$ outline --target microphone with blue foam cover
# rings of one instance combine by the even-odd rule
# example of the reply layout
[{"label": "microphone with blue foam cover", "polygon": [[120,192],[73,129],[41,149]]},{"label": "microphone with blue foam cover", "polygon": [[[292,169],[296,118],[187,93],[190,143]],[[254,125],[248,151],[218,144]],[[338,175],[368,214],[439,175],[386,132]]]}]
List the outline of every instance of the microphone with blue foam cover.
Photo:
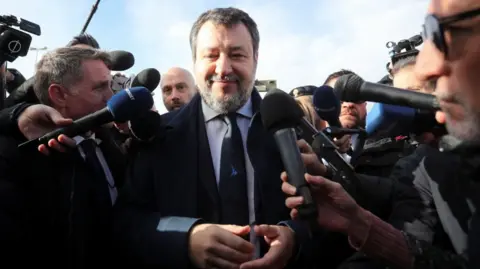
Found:
[{"label": "microphone with blue foam cover", "polygon": [[113,121],[122,123],[145,113],[149,111],[153,105],[154,101],[152,96],[149,90],[143,87],[136,87],[123,90],[114,95],[108,100],[105,108],[76,120],[70,125],[56,130],[46,134],[39,138],[28,141],[19,145],[18,148],[24,148],[37,147],[38,145],[45,144],[51,139],[55,139],[62,134],[71,137],[82,134],[102,125]]},{"label": "microphone with blue foam cover", "polygon": [[408,107],[379,103],[374,103],[366,118],[366,130],[369,137],[402,136],[400,135],[407,136],[411,134],[420,134],[426,132],[430,132],[436,135],[441,135],[446,134],[445,126],[437,123],[435,119],[435,112],[430,110],[417,109]]},{"label": "microphone with blue foam cover", "polygon": [[315,110],[320,118],[328,122],[330,126],[335,127],[341,127],[341,122],[340,124],[339,118],[341,110],[341,106],[340,101],[335,94],[333,88],[329,86],[325,85],[318,88],[315,92],[313,96],[313,105]]}]

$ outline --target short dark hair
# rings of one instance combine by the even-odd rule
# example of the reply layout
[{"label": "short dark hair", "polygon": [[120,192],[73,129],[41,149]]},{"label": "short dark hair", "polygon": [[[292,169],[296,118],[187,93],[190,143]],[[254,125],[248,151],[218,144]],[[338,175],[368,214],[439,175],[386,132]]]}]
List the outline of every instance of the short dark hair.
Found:
[{"label": "short dark hair", "polygon": [[342,70],[333,73],[329,75],[323,84],[324,85],[328,84],[331,80],[336,79],[340,77],[345,75],[349,75],[351,74],[356,75],[353,71],[345,69],[340,69]]},{"label": "short dark hair", "polygon": [[222,25],[230,28],[236,25],[240,24],[244,24],[248,30],[251,36],[252,40],[252,44],[254,53],[257,53],[259,48],[260,37],[257,25],[253,19],[245,12],[239,9],[232,7],[226,8],[217,8],[209,10],[201,14],[197,19],[193,25],[191,29],[190,36],[190,45],[192,52],[193,59],[196,59],[196,53],[197,39],[198,33],[203,24],[210,21],[217,25]]},{"label": "short dark hair", "polygon": [[73,38],[67,45],[67,47],[70,47],[81,44],[90,46],[91,47],[96,49],[100,49],[99,43],[97,41],[94,37],[89,34],[85,33],[83,33],[78,35],[73,37]]}]

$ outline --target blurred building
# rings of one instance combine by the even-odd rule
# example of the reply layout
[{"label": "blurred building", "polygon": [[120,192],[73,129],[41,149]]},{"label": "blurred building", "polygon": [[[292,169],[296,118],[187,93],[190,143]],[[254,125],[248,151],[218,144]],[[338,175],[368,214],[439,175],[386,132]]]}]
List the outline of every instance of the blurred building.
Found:
[{"label": "blurred building", "polygon": [[276,89],[277,87],[277,81],[275,80],[256,80],[254,84],[254,85],[259,92],[262,97],[270,90],[272,89]]}]

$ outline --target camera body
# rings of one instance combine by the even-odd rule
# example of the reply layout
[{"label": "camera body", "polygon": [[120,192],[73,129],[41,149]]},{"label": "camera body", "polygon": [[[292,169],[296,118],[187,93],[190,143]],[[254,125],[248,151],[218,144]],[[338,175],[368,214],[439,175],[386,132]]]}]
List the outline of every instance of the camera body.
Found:
[{"label": "camera body", "polygon": [[401,40],[396,43],[392,41],[386,43],[386,47],[390,49],[391,65],[393,66],[397,62],[402,59],[413,56],[417,56],[419,54],[419,50],[415,49],[423,43],[423,39],[421,35],[416,35],[408,39]]},{"label": "camera body", "polygon": [[[19,19],[12,15],[4,15],[0,17],[0,64],[3,64],[5,61],[12,62],[18,57],[22,57],[26,56],[29,50],[32,39],[32,37],[29,33],[41,36],[41,30],[39,25],[29,21],[23,19]],[[13,28],[14,27],[18,27],[20,30]]]}]

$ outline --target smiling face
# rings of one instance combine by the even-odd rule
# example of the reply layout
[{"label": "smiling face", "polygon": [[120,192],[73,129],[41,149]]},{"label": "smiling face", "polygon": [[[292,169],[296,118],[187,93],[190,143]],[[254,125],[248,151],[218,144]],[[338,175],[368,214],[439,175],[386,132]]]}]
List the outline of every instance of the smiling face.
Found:
[{"label": "smiling face", "polygon": [[225,113],[235,111],[242,107],[250,97],[254,84],[257,62],[257,54],[253,49],[251,36],[246,26],[241,23],[235,24],[229,27],[208,21],[201,26],[197,36],[195,67],[195,75],[197,84],[201,95],[206,104],[219,113]]}]

